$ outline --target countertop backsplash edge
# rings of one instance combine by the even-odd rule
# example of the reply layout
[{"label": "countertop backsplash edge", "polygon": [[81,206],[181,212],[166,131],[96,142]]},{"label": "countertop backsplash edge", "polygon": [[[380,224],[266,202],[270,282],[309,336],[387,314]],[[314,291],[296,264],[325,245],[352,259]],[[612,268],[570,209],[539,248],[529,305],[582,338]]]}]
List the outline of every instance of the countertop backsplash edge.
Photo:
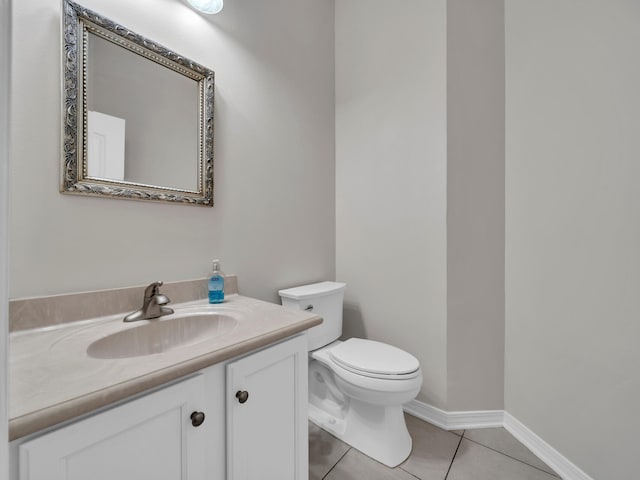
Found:
[{"label": "countertop backsplash edge", "polygon": [[[98,317],[137,310],[141,307],[145,286],[139,286],[57,295],[9,300],[9,331],[13,332],[30,329],[46,327]],[[161,291],[170,298],[172,303],[182,303],[207,298],[207,278],[201,278],[192,280],[168,282],[162,286]],[[225,295],[238,294],[238,281],[236,275],[225,275]]]}]

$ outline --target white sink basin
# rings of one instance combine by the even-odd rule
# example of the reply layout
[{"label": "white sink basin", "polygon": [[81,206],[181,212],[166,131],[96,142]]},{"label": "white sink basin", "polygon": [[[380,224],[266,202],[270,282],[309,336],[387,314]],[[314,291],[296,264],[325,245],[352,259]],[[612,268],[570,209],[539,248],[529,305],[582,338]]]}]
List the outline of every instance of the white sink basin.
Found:
[{"label": "white sink basin", "polygon": [[180,347],[210,339],[217,338],[233,331],[238,323],[237,318],[231,314],[214,311],[196,311],[177,312],[172,315],[152,320],[145,321],[139,326],[120,331],[101,338],[90,344],[87,350],[88,355],[93,358],[108,359],[125,358],[157,354]]}]

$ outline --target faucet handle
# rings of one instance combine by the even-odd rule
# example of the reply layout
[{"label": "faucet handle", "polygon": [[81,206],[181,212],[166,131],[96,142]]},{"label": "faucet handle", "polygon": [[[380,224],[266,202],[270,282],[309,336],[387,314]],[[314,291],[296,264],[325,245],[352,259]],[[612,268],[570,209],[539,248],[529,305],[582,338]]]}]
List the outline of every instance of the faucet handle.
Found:
[{"label": "faucet handle", "polygon": [[170,303],[171,302],[169,298],[166,295],[158,293],[158,294],[153,295],[155,298],[155,303],[158,305],[165,305]]},{"label": "faucet handle", "polygon": [[158,294],[159,292],[159,287],[163,286],[163,281],[158,281],[152,283],[145,288],[144,295],[145,298],[150,298],[150,297]]}]

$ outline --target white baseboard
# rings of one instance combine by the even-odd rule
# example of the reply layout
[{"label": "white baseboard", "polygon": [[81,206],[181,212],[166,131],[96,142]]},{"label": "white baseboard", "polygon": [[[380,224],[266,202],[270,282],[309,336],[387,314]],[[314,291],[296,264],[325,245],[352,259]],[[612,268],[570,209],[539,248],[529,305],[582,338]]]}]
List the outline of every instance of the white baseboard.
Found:
[{"label": "white baseboard", "polygon": [[551,468],[564,480],[594,480],[588,475],[522,423],[506,411],[504,414],[504,428],[509,432],[541,460]]},{"label": "white baseboard", "polygon": [[500,410],[476,411],[447,412],[417,400],[414,400],[403,406],[406,412],[446,430],[454,430],[473,429],[502,427],[504,424],[504,411]]},{"label": "white baseboard", "polygon": [[404,405],[404,410],[410,414],[445,430],[459,430],[503,427],[540,459],[552,469],[564,480],[594,480],[592,478],[513,416],[503,410],[448,412],[419,401],[414,400]]}]

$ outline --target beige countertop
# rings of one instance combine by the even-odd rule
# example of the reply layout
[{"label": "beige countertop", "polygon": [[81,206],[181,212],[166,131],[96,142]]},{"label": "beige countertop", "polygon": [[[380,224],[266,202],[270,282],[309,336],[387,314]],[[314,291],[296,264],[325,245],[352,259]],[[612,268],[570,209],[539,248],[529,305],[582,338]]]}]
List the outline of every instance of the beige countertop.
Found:
[{"label": "beige countertop", "polygon": [[[267,345],[320,324],[322,320],[318,315],[284,308],[278,305],[238,295],[229,295],[221,306],[239,319],[234,329],[218,337],[200,340],[160,353],[137,357],[109,359],[93,358],[86,351],[91,343],[110,334],[143,325],[149,322],[170,321],[171,317],[127,323],[122,322],[123,314],[16,332],[10,335],[9,437],[13,440],[87,413],[209,366]],[[206,299],[180,304],[171,304],[177,313],[182,309],[200,305],[210,309]]]}]

